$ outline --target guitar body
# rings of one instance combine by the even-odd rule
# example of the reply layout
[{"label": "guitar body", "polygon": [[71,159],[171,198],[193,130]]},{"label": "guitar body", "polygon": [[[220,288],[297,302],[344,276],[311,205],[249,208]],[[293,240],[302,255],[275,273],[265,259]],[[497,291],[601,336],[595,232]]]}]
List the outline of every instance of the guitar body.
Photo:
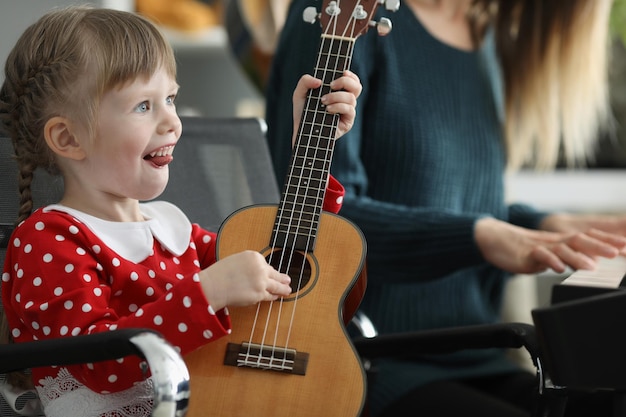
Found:
[{"label": "guitar body", "polygon": [[[217,416],[222,417],[276,417],[280,416],[301,417],[339,417],[358,416],[363,408],[365,393],[365,376],[359,358],[345,330],[343,306],[352,291],[362,296],[361,275],[365,260],[365,242],[360,230],[340,216],[323,212],[319,224],[319,233],[314,251],[302,255],[309,279],[283,301],[265,302],[257,306],[229,308],[233,329],[232,333],[193,352],[185,357],[191,376],[191,397],[187,416],[193,417]],[[222,224],[217,243],[218,259],[249,249],[256,250],[268,258],[273,257],[269,242],[277,212],[277,206],[252,206],[235,212]],[[297,359],[299,370],[295,373],[241,366],[225,365],[224,360],[230,343],[241,344],[249,341],[287,347],[298,352]],[[294,282],[294,273],[290,270],[293,286],[299,284]]]}]

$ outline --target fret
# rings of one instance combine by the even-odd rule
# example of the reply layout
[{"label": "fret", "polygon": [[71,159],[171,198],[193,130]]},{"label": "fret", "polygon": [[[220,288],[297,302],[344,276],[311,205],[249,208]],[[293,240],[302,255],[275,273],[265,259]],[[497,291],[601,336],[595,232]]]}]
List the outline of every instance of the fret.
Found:
[{"label": "fret", "polygon": [[311,149],[308,154],[302,156],[299,152],[293,155],[293,162],[294,162],[300,165],[293,167],[290,172],[292,176],[302,176],[301,173],[305,170],[313,170],[317,178],[323,178],[330,167],[330,161],[328,160],[332,153],[330,149],[320,149],[313,152]]},{"label": "fret", "polygon": [[296,174],[296,172],[304,172],[304,170],[313,170],[317,173],[316,177],[322,178],[324,173],[328,170],[331,162],[324,158],[299,157],[297,154],[293,160],[300,165],[292,170],[293,175],[304,176],[300,174]]},{"label": "fret", "polygon": [[[275,227],[278,231],[292,226],[299,229],[314,227],[319,218],[319,214],[317,213],[316,206],[310,205],[295,205],[292,210],[286,209],[292,213],[291,217],[283,216],[275,223]],[[311,232],[305,232],[310,234]]]},{"label": "fret", "polygon": [[[327,147],[329,138],[333,137],[332,134],[335,128],[335,114],[331,119],[328,114],[323,115],[311,114],[312,115],[307,117],[315,120],[303,120],[300,132],[304,138],[311,140],[316,139],[320,142],[322,146]],[[332,120],[318,120],[323,117],[328,117]]]},{"label": "fret", "polygon": [[287,212],[295,211],[314,212],[319,205],[323,203],[323,196],[321,195],[323,190],[320,190],[320,194],[316,196],[301,196],[296,193],[290,193],[285,200],[281,207],[281,209]]},{"label": "fret", "polygon": [[[302,123],[302,130],[307,132],[313,131],[314,128],[327,127],[332,128],[334,119],[336,115],[332,115],[327,113],[323,104],[317,99],[314,104],[309,104],[308,109],[310,110],[304,117]],[[315,110],[310,108],[315,107]]]},{"label": "fret", "polygon": [[308,188],[316,188],[325,187],[324,183],[326,179],[327,168],[326,166],[321,169],[310,168],[311,164],[309,167],[298,168],[291,171],[289,181],[287,182],[287,186],[300,187],[306,186]]},{"label": "fret", "polygon": [[323,195],[325,191],[324,183],[314,189],[308,189],[304,186],[300,187],[296,186],[287,186],[284,190],[284,202],[280,205],[282,210],[283,209],[289,210],[295,206],[299,209],[304,209],[300,206],[305,205],[311,207],[311,210],[323,202]]},{"label": "fret", "polygon": [[293,211],[297,211],[301,210],[306,211],[315,211],[323,202],[323,198],[325,191],[323,187],[319,187],[314,190],[305,189],[305,187],[287,187],[284,192],[284,201],[280,206],[280,210],[285,212],[282,217],[292,218],[298,215],[289,212]]},{"label": "fret", "polygon": [[278,232],[274,231],[274,240],[277,247],[290,248],[297,250],[304,251],[312,251],[315,243],[315,237],[309,234],[303,233],[295,233],[291,232],[287,233],[283,232]]},{"label": "fret", "polygon": [[342,65],[346,65],[342,62],[336,62],[336,68],[331,70],[327,69],[323,69],[315,68],[313,75],[317,78],[322,79],[322,85],[319,91],[323,94],[328,92],[331,90],[330,86],[330,82],[337,78],[341,76],[346,68]]},{"label": "fret", "polygon": [[[319,108],[309,111],[305,116],[302,122],[301,128],[303,132],[310,132],[315,130],[313,129],[332,128],[335,126],[334,122],[338,115],[334,114],[330,114],[326,112],[325,106],[320,104]],[[319,136],[322,138],[329,138],[326,134],[325,136]],[[309,109],[315,105],[309,105]]]},{"label": "fret", "polygon": [[296,190],[306,188],[307,194],[312,193],[316,193],[321,190],[325,187],[325,180],[321,178],[320,179],[321,175],[315,176],[310,175],[313,173],[325,173],[325,171],[319,170],[309,170],[305,170],[300,173],[293,173],[294,177],[289,182],[286,190],[288,191],[295,188]]},{"label": "fret", "polygon": [[298,190],[295,189],[291,192],[285,192],[285,196],[283,204],[281,205],[281,209],[290,211],[296,209],[301,210],[314,211],[316,207],[320,205],[323,201],[323,195],[324,189],[319,189],[317,193],[303,194],[305,193],[292,192]]},{"label": "fret", "polygon": [[[308,166],[319,166],[320,162],[323,162],[322,169],[326,169],[329,164],[324,162],[329,158],[331,153],[331,149],[309,149],[307,154],[302,155],[300,151],[297,151],[294,155],[294,162],[303,163]],[[302,168],[298,167],[294,167],[290,172],[296,172]]]},{"label": "fret", "polygon": [[310,224],[314,223],[318,218],[317,214],[313,211],[309,212],[303,210],[297,213],[297,218],[293,219],[281,219],[281,221],[276,223],[277,230],[283,230],[287,229],[291,223],[297,224],[296,225],[309,223]]},{"label": "fret", "polygon": [[287,223],[285,224],[279,223],[273,231],[280,233],[286,233],[304,236],[312,236],[312,234],[308,232],[313,227],[317,224],[317,219],[314,221],[305,221],[299,222],[296,225]]},{"label": "fret", "polygon": [[[321,159],[303,158],[297,158],[301,161],[306,165],[301,167],[293,170],[292,175],[294,176],[294,180],[298,183],[300,183],[304,180],[317,179],[321,181],[328,168],[328,164]],[[322,165],[321,167],[315,166],[315,162],[318,165]]]},{"label": "fret", "polygon": [[[313,124],[305,122],[302,129],[303,135],[308,136],[312,138],[326,138],[331,137],[335,129],[335,126],[320,124]],[[307,133],[304,132],[311,132]]]},{"label": "fret", "polygon": [[322,36],[321,43],[321,49],[318,56],[327,56],[348,57],[351,53],[353,49],[354,40],[350,39],[341,39],[333,37]]},{"label": "fret", "polygon": [[326,138],[306,135],[300,139],[299,147],[294,152],[295,157],[312,158],[322,160],[328,159],[328,153],[332,147],[334,141],[329,140]]}]

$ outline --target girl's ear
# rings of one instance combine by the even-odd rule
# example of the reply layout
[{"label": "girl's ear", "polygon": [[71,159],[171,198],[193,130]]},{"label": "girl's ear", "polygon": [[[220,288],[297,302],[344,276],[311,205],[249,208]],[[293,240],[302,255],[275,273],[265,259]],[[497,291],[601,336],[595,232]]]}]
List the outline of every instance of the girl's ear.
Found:
[{"label": "girl's ear", "polygon": [[44,137],[51,150],[58,155],[69,159],[80,160],[84,159],[86,155],[85,150],[77,136],[75,131],[75,127],[71,121],[64,117],[56,116],[48,120],[44,127]]}]

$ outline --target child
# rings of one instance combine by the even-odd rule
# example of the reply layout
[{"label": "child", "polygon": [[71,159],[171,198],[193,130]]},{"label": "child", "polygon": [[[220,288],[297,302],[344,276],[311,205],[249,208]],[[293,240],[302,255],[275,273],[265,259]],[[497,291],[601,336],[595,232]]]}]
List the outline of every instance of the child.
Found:
[{"label": "child", "polygon": [[[260,254],[249,250],[215,262],[215,234],[191,223],[177,207],[165,202],[139,203],[159,196],[168,182],[168,165],[182,129],[174,104],[178,88],[174,56],[170,46],[155,27],[146,20],[132,13],[76,6],[52,11],[26,30],[8,57],[0,98],[0,120],[12,139],[19,167],[21,202],[17,227],[10,241],[2,279],[2,298],[12,338],[15,343],[93,333],[126,327],[152,327],[185,354],[230,332],[227,305],[248,305],[290,294],[289,277],[271,268]],[[151,381],[144,379],[138,357],[123,360],[56,368],[33,369],[33,379],[47,416],[87,415],[92,416],[141,416],[150,414]],[[337,136],[346,132],[353,122],[360,83],[355,75],[349,72],[331,84],[335,91],[324,97],[328,112],[341,114]],[[30,188],[34,170],[39,166],[63,176],[65,188],[61,202],[32,212]],[[294,121],[298,121],[308,89],[320,87],[321,81],[305,74],[294,91]],[[339,209],[343,188],[331,177],[324,208],[335,212]]]}]

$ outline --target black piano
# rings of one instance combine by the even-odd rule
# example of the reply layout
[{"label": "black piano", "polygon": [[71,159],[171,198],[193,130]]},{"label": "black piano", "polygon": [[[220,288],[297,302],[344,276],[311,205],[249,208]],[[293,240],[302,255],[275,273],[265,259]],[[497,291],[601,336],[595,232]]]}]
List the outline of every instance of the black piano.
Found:
[{"label": "black piano", "polygon": [[534,309],[532,315],[545,366],[555,385],[583,391],[610,390],[618,393],[616,400],[615,415],[626,415],[626,327],[624,323],[626,316],[626,256],[613,259],[602,259],[594,271],[576,271],[560,283],[553,287],[550,306]]}]

